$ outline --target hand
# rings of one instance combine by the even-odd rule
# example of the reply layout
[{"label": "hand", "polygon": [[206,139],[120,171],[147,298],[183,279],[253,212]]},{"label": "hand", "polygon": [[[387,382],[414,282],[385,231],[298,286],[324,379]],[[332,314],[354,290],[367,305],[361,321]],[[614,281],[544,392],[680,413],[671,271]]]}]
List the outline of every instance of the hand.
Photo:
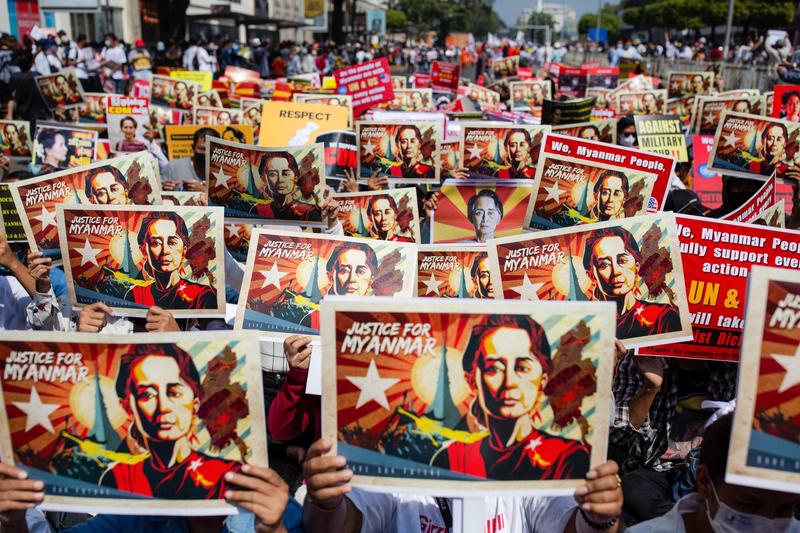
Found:
[{"label": "hand", "polygon": [[359,185],[357,181],[356,174],[354,169],[346,168],[344,171],[346,177],[341,186],[341,190],[344,192],[359,192]]},{"label": "hand", "polygon": [[10,158],[4,155],[0,155],[0,169],[4,172],[8,172],[10,165]]},{"label": "hand", "polygon": [[83,308],[79,313],[77,323],[77,332],[84,332],[97,333],[105,327],[108,321],[108,317],[113,315],[113,311],[105,304],[101,302],[96,302]]},{"label": "hand", "polygon": [[161,185],[162,185],[162,190],[167,191],[174,191],[177,189],[179,182],[177,181],[163,181]]},{"label": "hand", "polygon": [[310,362],[312,350],[311,341],[311,337],[305,336],[294,335],[284,339],[284,354],[290,367],[291,368],[308,369]]},{"label": "hand", "polygon": [[206,186],[204,181],[199,181],[192,180],[188,181],[184,181],[183,186],[185,191],[193,191],[198,192],[206,190]]},{"label": "hand", "polygon": [[431,194],[423,203],[424,209],[428,216],[434,211],[438,208],[438,204],[441,193],[437,191]]},{"label": "hand", "polygon": [[0,462],[0,527],[1,531],[27,531],[25,516],[25,511],[34,507],[44,499],[44,482],[36,480],[27,480],[28,474],[23,470],[4,462]]},{"label": "hand", "polygon": [[330,439],[320,439],[311,446],[308,452],[307,459],[303,466],[304,476],[306,480],[308,497],[319,507],[330,510],[337,508],[342,502],[345,494],[349,493],[352,489],[349,483],[354,473],[346,468],[347,462],[343,456],[324,456],[333,448]]},{"label": "hand", "polygon": [[653,389],[660,389],[663,382],[664,369],[662,361],[659,357],[645,356],[635,356],[634,361],[645,380],[648,388]]},{"label": "hand", "polygon": [[620,359],[622,359],[628,351],[624,344],[619,339],[615,339],[615,364],[619,362]]},{"label": "hand", "polygon": [[253,513],[256,518],[256,525],[255,532],[260,533],[271,533],[286,532],[282,519],[289,497],[289,491],[288,486],[274,470],[268,468],[245,464],[239,473],[226,473],[225,480],[232,485],[236,485],[247,490],[227,490],[224,496],[228,502]]},{"label": "hand", "polygon": [[456,168],[458,169],[454,169],[449,172],[450,176],[451,177],[455,179],[467,179],[469,176],[469,171],[465,168]]},{"label": "hand", "polygon": [[52,260],[43,256],[42,252],[35,252],[29,251],[27,258],[28,270],[31,276],[35,279],[36,285],[36,292],[43,294],[48,293],[51,288],[50,275],[49,277]]},{"label": "hand", "polygon": [[335,198],[334,200],[327,189],[321,205],[321,211],[322,221],[326,223],[326,227],[330,230],[336,227],[338,223],[338,216],[340,204]]},{"label": "hand", "polygon": [[389,178],[386,176],[378,176],[378,169],[373,174],[368,180],[368,189],[372,191],[376,191],[381,190],[388,187],[389,182]]},{"label": "hand", "polygon": [[[621,488],[621,481],[618,475],[618,467],[615,461],[609,461],[589,471],[586,477],[587,482],[576,489],[574,496],[581,508],[593,522],[604,523],[619,517],[623,506],[623,494]],[[576,515],[576,520],[580,519]]]},{"label": "hand", "polygon": [[13,264],[18,261],[12,250],[10,243],[8,243],[7,238],[5,234],[0,234],[0,265],[1,265],[10,269]]},{"label": "hand", "polygon": [[181,330],[171,313],[156,306],[151,306],[147,311],[145,329],[149,332],[180,332]]}]

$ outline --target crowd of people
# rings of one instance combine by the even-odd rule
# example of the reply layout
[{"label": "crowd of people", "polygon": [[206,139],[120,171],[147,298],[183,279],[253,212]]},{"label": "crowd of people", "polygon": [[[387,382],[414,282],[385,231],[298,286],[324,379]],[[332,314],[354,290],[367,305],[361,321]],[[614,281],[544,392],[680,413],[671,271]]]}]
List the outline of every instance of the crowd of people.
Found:
[{"label": "crowd of people", "polygon": [[[487,533],[534,531],[624,531],[649,532],[798,531],[796,494],[736,486],[725,481],[725,466],[732,423],[730,403],[720,413],[701,407],[701,401],[731,402],[736,392],[736,363],[638,357],[617,341],[614,377],[608,459],[590,470],[572,496],[484,497]],[[452,499],[405,493],[384,493],[351,484],[354,474],[345,456],[331,453],[334,443],[321,437],[320,397],[306,393],[313,338],[294,334],[282,343],[287,368],[263,373],[270,467],[249,464],[214,481],[215,496],[239,507],[241,514],[229,517],[179,517],[120,515],[79,516],[39,511],[46,483],[6,460],[0,464],[0,531],[21,532],[181,531],[280,532],[444,532],[453,528]],[[399,72],[427,72],[435,60],[474,66],[476,82],[488,71],[491,59],[520,55],[520,65],[532,68],[562,60],[569,46],[537,46],[506,42],[457,48],[392,44],[274,43],[254,39],[246,43],[217,39],[157,43],[151,48],[139,38],[130,46],[108,33],[100,44],[60,32],[52,38],[20,41],[8,36],[0,40],[0,99],[6,118],[34,123],[59,118],[43,102],[34,80],[72,67],[85,91],[126,94],[134,80],[149,80],[159,66],[221,75],[228,66],[252,69],[263,78],[290,78],[304,74],[330,75],[339,68],[385,56]],[[50,259],[0,235],[0,325],[6,330],[39,330],[117,335],[132,333],[232,329],[223,319],[178,320],[169,311],[151,305],[144,319],[119,317],[102,302],[70,310],[64,272]],[[151,129],[143,147],[158,160],[163,191],[207,191],[206,138],[220,136],[214,129],[198,129],[193,136],[190,156],[168,160],[164,144]],[[691,162],[678,164],[665,208],[718,217],[731,212],[749,200],[761,184],[745,178],[723,177],[720,206],[710,209],[688,187]],[[658,43],[627,40],[606,49],[611,66],[623,58],[660,57],[701,61],[722,59],[720,47],[701,38],[694,42],[666,39]],[[753,38],[733,49],[729,60],[742,63],[767,62],[794,70],[790,43]],[[485,192],[470,199],[467,211],[480,243],[492,238],[504,211],[495,193]],[[124,204],[123,178],[106,171],[87,181],[87,197],[97,204]],[[139,243],[146,252],[168,240],[188,242],[179,221],[157,220],[146,228]],[[391,198],[379,198],[367,210],[382,240],[402,240],[393,228],[397,209]],[[143,436],[150,454],[146,468],[172,468],[176,460],[174,450],[156,435]],[[337,192],[388,190],[391,174],[377,172],[361,185],[352,167]],[[54,171],[54,164],[11,169],[11,154],[0,157],[2,182],[19,181]],[[422,227],[428,229],[442,199],[437,186],[417,186]],[[338,217],[339,202],[327,196],[319,211],[323,234],[345,235]],[[162,286],[176,294],[181,280],[151,260],[157,284],[139,290],[141,303],[153,300],[144,293]],[[368,285],[376,274],[365,251],[358,280],[352,276],[337,286],[346,295]],[[226,290],[235,296],[242,287],[243,266],[225,255]],[[616,124],[619,145],[636,145],[633,118],[622,115]],[[471,268],[482,296],[495,296],[483,258]],[[800,182],[794,182],[789,228],[800,227]],[[423,138],[418,128],[408,127],[397,134],[397,142],[417,148]],[[120,491],[134,478],[129,465],[107,481]],[[278,173],[298,168],[297,162],[285,156],[266,170]],[[63,148],[64,138],[55,135],[44,144],[47,154]],[[513,168],[497,178],[533,178],[535,165],[511,177]],[[585,450],[576,450],[573,464],[589,464]],[[609,202],[604,220],[621,211],[621,204]],[[174,381],[191,388],[176,365]],[[169,498],[171,485],[165,484],[156,495]],[[464,169],[454,169],[447,177],[465,178]],[[608,179],[622,192],[623,179]],[[529,136],[507,141],[532,144]],[[338,272],[343,261],[337,257],[331,268]],[[195,299],[214,297],[198,289]],[[541,77],[556,82],[551,74],[542,70]],[[406,156],[410,166],[418,165],[414,156]],[[432,175],[431,169],[421,169],[420,177]],[[299,202],[286,208],[303,211]]]}]

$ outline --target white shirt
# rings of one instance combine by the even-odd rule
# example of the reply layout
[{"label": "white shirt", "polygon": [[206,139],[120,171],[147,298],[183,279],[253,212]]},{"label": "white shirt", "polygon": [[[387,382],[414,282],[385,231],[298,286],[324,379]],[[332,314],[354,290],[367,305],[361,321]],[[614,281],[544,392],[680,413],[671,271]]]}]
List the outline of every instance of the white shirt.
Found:
[{"label": "white shirt", "polygon": [[86,46],[83,48],[71,48],[69,52],[69,59],[75,62],[74,68],[76,75],[80,79],[88,79],[90,70],[93,73],[97,68],[97,62],[94,57],[94,51],[90,46]]},{"label": "white shirt", "polygon": [[5,330],[26,330],[30,328],[27,322],[27,307],[32,299],[20,282],[14,276],[4,275],[0,277],[0,329]]},{"label": "white shirt", "polygon": [[198,70],[204,72],[213,72],[217,69],[215,68],[216,62],[216,57],[208,52],[204,47],[198,47],[197,52]]},{"label": "white shirt", "polygon": [[34,60],[34,69],[41,75],[51,75],[52,73],[49,60],[44,52],[40,51],[35,55]]},{"label": "white shirt", "polygon": [[[446,533],[445,524],[434,497],[409,494],[384,494],[354,488],[347,496],[363,515],[361,533],[402,533],[422,531],[429,533]],[[486,520],[485,533],[556,533],[564,530],[576,507],[575,501],[570,497],[489,497],[484,499],[484,507]]]},{"label": "white shirt", "polygon": [[196,45],[192,45],[184,51],[183,60],[183,66],[185,70],[194,70],[193,64],[195,56],[197,55],[198,48]]},{"label": "white shirt", "polygon": [[104,49],[102,55],[104,60],[115,63],[121,67],[112,71],[110,69],[106,69],[112,72],[111,76],[114,79],[124,79],[122,66],[127,62],[127,57],[124,48],[121,43],[114,47]]}]

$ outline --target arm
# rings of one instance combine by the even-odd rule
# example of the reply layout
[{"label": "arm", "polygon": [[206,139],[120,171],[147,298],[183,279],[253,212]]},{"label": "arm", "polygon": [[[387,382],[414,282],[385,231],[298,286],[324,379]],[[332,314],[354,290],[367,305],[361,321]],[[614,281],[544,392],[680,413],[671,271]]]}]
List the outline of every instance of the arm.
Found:
[{"label": "arm", "polygon": [[[320,402],[318,397],[306,395],[305,390],[311,355],[311,338],[306,336],[290,336],[284,342],[284,353],[290,368],[285,381],[270,406],[268,417],[268,427],[270,435],[278,440],[291,441],[303,435],[312,424],[319,425]],[[318,436],[320,427],[314,427],[314,432]]]},{"label": "arm", "polygon": [[624,529],[620,519],[622,513],[623,497],[621,486],[621,480],[618,474],[618,465],[613,461],[609,461],[592,470],[587,475],[587,482],[575,491],[575,499],[579,506],[565,529],[569,533],[587,533],[600,530],[610,533],[615,533]]},{"label": "arm", "polygon": [[26,518],[26,511],[33,508],[44,499],[44,483],[40,481],[28,480],[27,472],[2,461],[0,465],[0,531],[6,531],[18,533],[29,533]]},{"label": "arm", "polygon": [[637,429],[641,427],[647,418],[653,402],[660,389],[663,380],[664,368],[660,359],[655,357],[633,357],[638,369],[644,378],[644,382],[643,386],[631,399],[628,406],[629,410],[628,416],[630,425]]},{"label": "arm", "polygon": [[332,450],[332,443],[327,439],[321,439],[313,444],[309,450],[308,457],[303,468],[308,490],[303,509],[303,523],[306,530],[311,533],[335,531],[346,533],[354,533],[360,531],[362,526],[362,514],[346,496],[353,488],[349,485],[353,472],[346,468],[347,462],[345,457],[326,455]]}]

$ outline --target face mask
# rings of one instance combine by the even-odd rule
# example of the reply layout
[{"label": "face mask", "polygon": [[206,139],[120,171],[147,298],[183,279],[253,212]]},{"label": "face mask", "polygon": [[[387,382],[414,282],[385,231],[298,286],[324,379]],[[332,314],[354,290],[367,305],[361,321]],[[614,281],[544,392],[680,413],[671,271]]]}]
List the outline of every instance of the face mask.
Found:
[{"label": "face mask", "polygon": [[63,37],[62,36],[61,41],[64,44],[68,44],[69,42],[69,38],[67,37]]},{"label": "face mask", "polygon": [[105,40],[104,43],[107,48],[110,48],[112,46],[112,42],[109,40]]},{"label": "face mask", "polygon": [[200,168],[204,168],[205,166],[205,154],[203,153],[196,153],[192,155],[194,164]]},{"label": "face mask", "polygon": [[634,147],[636,144],[636,136],[632,134],[628,134],[626,135],[622,135],[620,138],[620,144],[623,146],[630,147]]},{"label": "face mask", "polygon": [[718,505],[718,509],[714,517],[711,517],[707,501],[705,510],[712,529],[717,533],[746,533],[751,532],[778,533],[794,531],[793,523],[791,518],[780,518],[770,519],[766,517],[736,511],[721,501],[718,496],[714,483],[710,481],[711,488]]}]

